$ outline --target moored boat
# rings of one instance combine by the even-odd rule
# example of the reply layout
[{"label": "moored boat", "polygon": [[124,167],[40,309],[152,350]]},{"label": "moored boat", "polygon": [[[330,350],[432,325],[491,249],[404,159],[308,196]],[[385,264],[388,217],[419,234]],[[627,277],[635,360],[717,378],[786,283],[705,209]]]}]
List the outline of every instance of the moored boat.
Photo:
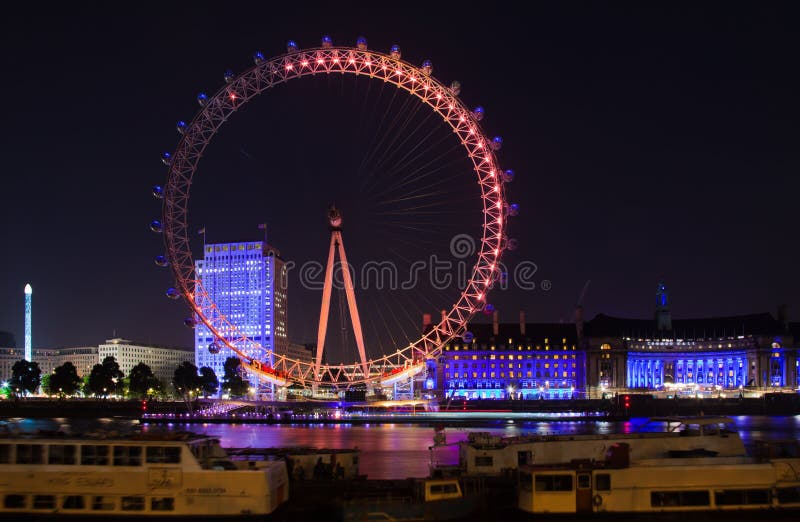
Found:
[{"label": "moored boat", "polygon": [[249,515],[260,517],[271,514],[287,500],[289,483],[284,461],[274,461],[254,469],[243,468],[233,463],[215,438],[187,433],[115,435],[104,433],[82,436],[69,436],[60,433],[0,436],[0,517],[31,515],[52,517],[105,518],[123,517],[127,519],[143,517],[178,518],[216,518]]},{"label": "moored boat", "polygon": [[800,459],[794,458],[763,460],[744,457],[715,457],[644,459],[634,463],[630,461],[630,445],[620,442],[610,448],[606,458],[602,461],[574,460],[568,463],[530,466],[524,466],[519,469],[518,506],[521,510],[538,515],[549,514],[649,514],[675,512],[774,511],[800,511]]}]

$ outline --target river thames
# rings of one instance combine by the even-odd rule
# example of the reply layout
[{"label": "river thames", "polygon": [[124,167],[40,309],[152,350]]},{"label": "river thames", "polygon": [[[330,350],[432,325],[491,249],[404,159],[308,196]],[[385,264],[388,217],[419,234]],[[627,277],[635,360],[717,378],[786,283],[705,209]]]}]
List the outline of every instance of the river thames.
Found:
[{"label": "river thames", "polygon": [[[431,459],[430,448],[433,444],[434,429],[430,425],[389,423],[365,425],[300,423],[296,424],[216,424],[190,423],[152,424],[142,423],[141,430],[148,431],[168,429],[172,431],[190,431],[219,437],[224,447],[287,447],[296,446],[360,450],[360,472],[374,479],[397,479],[428,476]],[[445,427],[447,444],[466,440],[468,433],[479,431],[501,436],[571,434],[605,434],[663,430],[664,424],[647,424],[647,418],[634,418],[624,422],[611,422],[596,420],[571,420],[548,422],[501,421],[468,427]],[[733,420],[746,446],[751,447],[756,440],[800,440],[800,416],[734,416]],[[96,430],[123,431],[138,429],[139,421],[90,420],[59,419],[17,419],[8,422],[23,431],[50,430],[57,429],[77,433]],[[457,445],[437,448],[435,457],[440,464],[456,464],[458,459]]]}]

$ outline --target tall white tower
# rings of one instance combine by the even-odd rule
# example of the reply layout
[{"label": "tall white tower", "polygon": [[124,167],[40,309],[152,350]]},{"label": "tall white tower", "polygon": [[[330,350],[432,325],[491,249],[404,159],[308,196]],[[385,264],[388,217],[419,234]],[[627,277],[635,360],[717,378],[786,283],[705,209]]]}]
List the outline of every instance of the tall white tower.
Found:
[{"label": "tall white tower", "polygon": [[25,327],[24,336],[25,358],[28,362],[32,362],[32,340],[31,317],[32,288],[30,284],[26,284],[24,289],[25,299]]}]

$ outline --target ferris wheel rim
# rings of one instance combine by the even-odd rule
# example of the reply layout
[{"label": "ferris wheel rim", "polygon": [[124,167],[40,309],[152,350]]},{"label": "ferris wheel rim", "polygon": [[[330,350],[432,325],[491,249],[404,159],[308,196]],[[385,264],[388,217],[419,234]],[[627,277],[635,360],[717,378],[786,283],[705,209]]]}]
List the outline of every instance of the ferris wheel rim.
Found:
[{"label": "ferris wheel rim", "polygon": [[[505,247],[506,207],[504,183],[492,143],[481,127],[479,117],[465,105],[455,93],[425,70],[389,54],[347,46],[324,46],[284,53],[267,60],[257,60],[255,65],[230,78],[226,72],[226,84],[211,96],[203,96],[202,107],[182,130],[182,136],[169,160],[162,210],[163,228],[167,259],[176,280],[180,295],[184,297],[198,320],[210,330],[216,341],[220,341],[258,372],[262,365],[235,346],[236,342],[250,340],[245,336],[229,335],[238,329],[223,317],[211,318],[197,298],[198,287],[202,290],[201,278],[196,276],[188,232],[188,207],[191,184],[203,152],[221,127],[241,106],[275,86],[296,78],[334,73],[364,76],[392,84],[427,105],[449,125],[465,147],[480,186],[483,205],[483,232],[469,279],[452,306],[433,327],[416,341],[391,353],[368,361],[370,369],[402,364],[403,368],[423,363],[424,359],[438,356],[443,345],[464,332],[469,319],[486,304],[486,296],[499,273],[499,259]],[[330,385],[372,383],[386,377],[381,371],[377,377],[358,375],[361,363],[324,365],[323,378],[314,378],[313,364],[272,352],[274,361],[266,378],[273,374],[293,383]],[[212,301],[208,309],[216,306]]]}]

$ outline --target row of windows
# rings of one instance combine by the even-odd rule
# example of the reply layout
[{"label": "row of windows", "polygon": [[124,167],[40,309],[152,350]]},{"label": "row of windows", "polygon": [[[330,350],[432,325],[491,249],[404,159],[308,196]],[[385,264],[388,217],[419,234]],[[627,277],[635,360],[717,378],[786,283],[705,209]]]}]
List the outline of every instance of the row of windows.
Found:
[{"label": "row of windows", "polygon": [[[120,497],[108,496],[93,496],[87,497],[83,495],[66,495],[59,498],[55,495],[41,494],[34,495],[14,494],[5,494],[2,505],[6,509],[26,509],[30,506],[33,510],[54,510],[59,504],[61,509],[68,510],[86,510],[88,505],[92,511],[115,511],[118,500],[121,511],[145,511],[146,499],[142,496],[124,496]],[[175,511],[175,499],[171,497],[150,497],[150,511]]]},{"label": "row of windows", "polygon": [[[516,372],[516,378],[534,378],[540,379],[545,378],[565,378],[569,377],[576,378],[576,372],[562,371],[560,377],[558,371],[545,372],[537,371],[534,376],[534,372],[528,370],[523,376],[523,372]],[[456,379],[497,378],[497,373],[493,371],[488,373],[488,378],[486,372],[480,372],[480,378],[478,375],[479,372],[470,372],[448,372],[444,375],[446,379]],[[509,370],[507,378],[515,378],[515,372]],[[499,378],[506,379],[506,372],[499,372]]]},{"label": "row of windows", "polygon": [[[461,350],[466,351],[483,351],[487,350],[492,351],[498,350],[503,351],[507,351],[514,350],[513,343],[509,341],[509,345],[500,345],[499,349],[495,345],[479,344],[476,342],[470,345],[453,345],[452,350],[457,351]],[[536,345],[533,349],[538,350],[550,351],[551,349],[556,350],[558,346],[552,346],[545,344],[543,348],[542,345]],[[560,350],[565,351],[569,349],[576,351],[576,346],[572,345],[570,349],[567,345],[562,345]],[[523,351],[523,345],[516,345],[516,351]],[[445,345],[445,351],[451,351],[451,345]],[[528,351],[532,351],[532,345],[528,345],[524,348]]]},{"label": "row of windows", "polygon": [[[459,360],[463,357],[463,360],[487,360],[487,356],[483,355],[479,356],[474,354],[470,356],[466,355],[462,356],[458,355],[451,356],[453,360]],[[534,359],[538,360],[544,359],[547,360],[559,360],[560,356],[559,354],[545,355],[537,354]],[[508,359],[513,361],[516,357],[517,360],[528,359],[533,359],[533,355],[529,354],[526,356],[520,355],[508,354]],[[503,354],[497,355],[495,354],[488,355],[488,360],[497,360],[495,359],[505,360],[507,355]],[[563,354],[563,360],[572,359],[576,359],[576,354],[567,354]]]},{"label": "row of windows", "polygon": [[[143,447],[137,446],[83,445],[57,444],[46,445],[40,444],[0,444],[0,464],[39,464],[60,465],[76,465],[79,460],[81,465],[93,465],[138,466],[142,464]],[[180,463],[181,446],[147,446],[145,459],[146,463]]]},{"label": "row of windows", "polygon": [[[522,369],[523,367],[522,363],[516,363],[518,366],[514,366],[515,363],[490,363],[489,368],[493,369],[497,367],[501,369],[506,368],[511,369],[515,368]],[[463,363],[463,369],[487,369],[487,363]],[[538,369],[550,369],[550,363],[536,363],[535,367]],[[574,362],[570,365],[563,362],[563,368],[576,368],[576,363]],[[456,369],[462,368],[462,363],[456,363],[452,365]],[[525,368],[530,369],[533,367],[533,363],[526,363]],[[553,368],[558,369],[560,363],[553,363]],[[444,368],[450,368],[449,362]]]}]

